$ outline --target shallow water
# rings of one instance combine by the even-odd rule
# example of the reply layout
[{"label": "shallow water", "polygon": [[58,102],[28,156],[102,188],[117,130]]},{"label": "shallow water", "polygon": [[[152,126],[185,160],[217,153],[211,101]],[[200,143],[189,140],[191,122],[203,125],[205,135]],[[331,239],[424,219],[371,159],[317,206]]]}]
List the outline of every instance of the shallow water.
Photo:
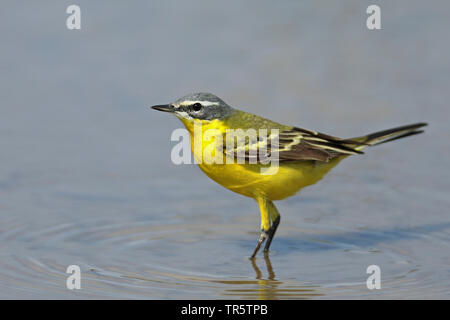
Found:
[{"label": "shallow water", "polygon": [[[448,127],[450,94],[447,88],[450,74],[449,41],[445,39],[450,5],[438,0],[431,7],[419,1],[379,2],[382,9],[382,31],[368,31],[365,27],[365,10],[369,2],[359,1],[331,4],[286,2],[275,7],[270,1],[212,4],[207,2],[143,4],[77,1],[82,10],[82,31],[70,31],[65,28],[65,4],[50,1],[24,5],[8,0],[0,14],[2,32],[0,146],[0,298],[22,298],[243,299],[375,299],[450,298],[450,176],[448,168],[450,133]],[[193,165],[176,166],[170,162],[171,131],[182,126],[177,120],[147,108],[195,91],[212,91],[234,106],[282,122],[341,136],[353,136],[416,121],[429,121],[426,134],[368,149],[365,155],[346,159],[319,183],[303,190],[298,196],[276,203],[283,217],[268,260],[260,254],[254,262],[248,259],[258,238],[259,214],[255,201],[236,195],[210,181]],[[66,290],[67,266],[76,264],[81,268],[81,290]],[[381,270],[381,290],[367,290],[367,266],[378,265]]]}]

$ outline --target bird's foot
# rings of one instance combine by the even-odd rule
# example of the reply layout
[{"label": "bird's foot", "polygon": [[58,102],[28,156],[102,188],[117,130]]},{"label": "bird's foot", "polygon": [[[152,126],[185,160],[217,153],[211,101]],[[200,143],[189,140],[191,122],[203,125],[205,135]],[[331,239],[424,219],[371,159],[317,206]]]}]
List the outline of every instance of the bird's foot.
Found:
[{"label": "bird's foot", "polygon": [[261,246],[269,235],[265,230],[261,230],[261,233],[259,238],[255,249],[251,257],[249,258],[254,259],[259,250]]}]

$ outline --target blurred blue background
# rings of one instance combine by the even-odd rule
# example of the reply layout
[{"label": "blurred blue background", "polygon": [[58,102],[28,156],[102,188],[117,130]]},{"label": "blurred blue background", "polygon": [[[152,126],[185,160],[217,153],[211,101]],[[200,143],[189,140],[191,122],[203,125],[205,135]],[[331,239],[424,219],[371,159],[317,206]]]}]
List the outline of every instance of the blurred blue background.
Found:
[{"label": "blurred blue background", "polygon": [[[4,0],[0,14],[0,275],[0,298],[304,298],[407,298],[450,297],[449,256],[450,220],[448,212],[450,131],[448,126],[450,93],[448,89],[450,74],[448,27],[450,8],[448,1],[284,1],[276,3],[269,1],[126,1],[76,1],[81,9],[81,30],[66,29],[67,9],[71,1],[23,2]],[[152,105],[170,102],[186,94],[199,91],[212,92],[233,106],[280,122],[345,137],[355,136],[421,120],[431,124],[422,135],[378,147],[343,162],[320,183],[279,204],[282,220],[269,265],[261,256],[253,266],[247,259],[255,244],[259,227],[259,215],[255,202],[230,192],[211,181],[192,165],[175,166],[170,160],[170,133],[182,125],[178,120],[148,109]],[[82,290],[74,292],[65,289],[66,269],[71,263],[82,266]],[[370,291],[365,287],[367,265],[380,264],[383,279],[382,290]],[[366,7],[371,4],[380,5],[382,30],[371,31],[366,28]]]}]

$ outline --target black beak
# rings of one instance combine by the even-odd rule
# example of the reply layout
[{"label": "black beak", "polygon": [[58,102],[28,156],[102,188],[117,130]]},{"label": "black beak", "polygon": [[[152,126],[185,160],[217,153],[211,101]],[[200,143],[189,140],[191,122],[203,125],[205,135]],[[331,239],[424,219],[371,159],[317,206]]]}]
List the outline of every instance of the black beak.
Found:
[{"label": "black beak", "polygon": [[151,108],[159,111],[168,112],[174,112],[174,107],[172,105],[168,104],[164,105],[156,105],[151,107]]}]

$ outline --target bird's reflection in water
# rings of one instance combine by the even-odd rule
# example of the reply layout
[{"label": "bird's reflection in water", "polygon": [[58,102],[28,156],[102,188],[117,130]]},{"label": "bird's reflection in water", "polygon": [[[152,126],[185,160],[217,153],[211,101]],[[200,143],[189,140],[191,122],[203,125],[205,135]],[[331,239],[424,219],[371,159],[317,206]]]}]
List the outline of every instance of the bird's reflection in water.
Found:
[{"label": "bird's reflection in water", "polygon": [[256,274],[256,279],[258,280],[259,288],[256,290],[259,292],[258,299],[269,300],[273,299],[277,299],[277,293],[279,289],[278,286],[283,283],[275,280],[275,274],[268,254],[264,254],[264,259],[268,276],[267,279],[263,278],[263,274],[256,263],[256,259],[250,259],[253,268]]},{"label": "bird's reflection in water", "polygon": [[[275,274],[268,254],[264,254],[264,258],[267,270],[268,276],[268,280],[265,281],[276,279],[275,278]],[[252,266],[255,271],[256,275],[256,279],[260,280],[264,280],[262,278],[262,273],[260,269],[258,267],[256,263],[256,259],[252,258],[254,259],[250,259]]]},{"label": "bird's reflection in water", "polygon": [[[256,274],[256,280],[231,280],[219,281],[224,284],[233,285],[234,288],[226,289],[224,295],[231,296],[237,296],[243,299],[259,299],[264,300],[287,299],[307,299],[323,295],[317,291],[318,287],[298,284],[294,282],[284,282],[276,279],[276,275],[269,256],[265,253],[264,258],[264,262],[267,273],[267,277],[264,277],[263,273],[258,265],[256,258],[250,259],[250,263]],[[241,286],[239,288],[235,288],[236,284]]]}]

